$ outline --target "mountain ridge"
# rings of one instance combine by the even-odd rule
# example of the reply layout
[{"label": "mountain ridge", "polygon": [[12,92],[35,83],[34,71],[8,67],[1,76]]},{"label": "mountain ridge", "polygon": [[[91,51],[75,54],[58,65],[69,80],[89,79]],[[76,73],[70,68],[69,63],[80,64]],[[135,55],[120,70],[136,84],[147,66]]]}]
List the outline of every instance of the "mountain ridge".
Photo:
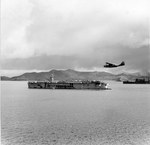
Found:
[{"label": "mountain ridge", "polygon": [[[127,73],[113,74],[108,72],[100,71],[102,72],[96,71],[90,72],[86,71],[82,72],[83,71],[77,71],[72,69],[62,70],[58,70],[54,69],[47,72],[30,72],[24,73],[21,75],[12,77],[2,76],[1,75],[1,80],[4,81],[45,81],[49,80],[50,77],[53,73],[55,80],[113,80],[118,81],[129,80],[134,79],[138,77],[142,77],[143,76],[139,74],[141,73]],[[149,73],[148,76],[150,76]]]}]

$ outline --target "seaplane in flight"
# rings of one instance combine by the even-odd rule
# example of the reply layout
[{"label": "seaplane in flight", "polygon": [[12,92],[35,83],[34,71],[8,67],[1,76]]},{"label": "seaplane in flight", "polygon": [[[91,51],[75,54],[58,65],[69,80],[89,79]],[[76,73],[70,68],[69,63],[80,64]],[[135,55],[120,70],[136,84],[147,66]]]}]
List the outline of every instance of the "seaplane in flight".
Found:
[{"label": "seaplane in flight", "polygon": [[107,62],[106,63],[104,66],[104,67],[109,68],[111,68],[123,66],[125,65],[125,62],[123,61],[119,64],[118,65]]}]

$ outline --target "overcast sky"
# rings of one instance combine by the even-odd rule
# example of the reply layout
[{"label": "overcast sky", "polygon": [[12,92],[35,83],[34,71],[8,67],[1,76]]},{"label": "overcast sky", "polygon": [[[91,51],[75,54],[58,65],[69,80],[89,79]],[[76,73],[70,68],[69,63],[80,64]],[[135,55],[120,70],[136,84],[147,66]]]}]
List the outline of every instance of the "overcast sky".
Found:
[{"label": "overcast sky", "polygon": [[150,0],[1,0],[1,64],[2,72],[8,73],[9,72],[20,72],[25,71],[59,69],[68,69],[68,68],[80,70],[97,70],[110,71],[110,69],[104,69],[103,66],[105,62],[120,63],[123,59],[126,63],[126,66],[121,68],[111,69],[111,71],[140,71],[145,72],[150,70],[150,49],[148,43],[150,41],[148,35],[150,28]]}]

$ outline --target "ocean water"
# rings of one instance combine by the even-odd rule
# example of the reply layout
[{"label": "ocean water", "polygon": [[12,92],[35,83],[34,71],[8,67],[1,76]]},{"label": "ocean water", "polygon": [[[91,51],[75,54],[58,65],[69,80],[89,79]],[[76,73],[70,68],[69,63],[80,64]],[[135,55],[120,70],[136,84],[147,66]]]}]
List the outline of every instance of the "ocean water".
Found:
[{"label": "ocean water", "polygon": [[150,145],[150,85],[146,85],[123,84],[120,82],[109,82],[109,86],[113,89],[111,90],[56,90],[30,89],[27,88],[27,82],[16,82],[2,81],[1,84],[1,144],[4,145],[82,145]]}]

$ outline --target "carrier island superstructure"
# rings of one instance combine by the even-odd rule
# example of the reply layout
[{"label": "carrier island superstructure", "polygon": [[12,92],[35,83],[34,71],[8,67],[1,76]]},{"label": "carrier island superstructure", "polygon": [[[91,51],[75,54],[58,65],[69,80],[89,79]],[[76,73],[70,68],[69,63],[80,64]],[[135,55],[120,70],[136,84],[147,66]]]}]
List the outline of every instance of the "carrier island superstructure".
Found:
[{"label": "carrier island superstructure", "polygon": [[33,89],[85,89],[106,90],[108,89],[107,83],[102,82],[97,80],[91,80],[93,81],[88,80],[84,81],[79,80],[73,81],[56,81],[55,82],[54,77],[53,73],[50,77],[49,81],[29,81],[28,84],[28,88]]}]

